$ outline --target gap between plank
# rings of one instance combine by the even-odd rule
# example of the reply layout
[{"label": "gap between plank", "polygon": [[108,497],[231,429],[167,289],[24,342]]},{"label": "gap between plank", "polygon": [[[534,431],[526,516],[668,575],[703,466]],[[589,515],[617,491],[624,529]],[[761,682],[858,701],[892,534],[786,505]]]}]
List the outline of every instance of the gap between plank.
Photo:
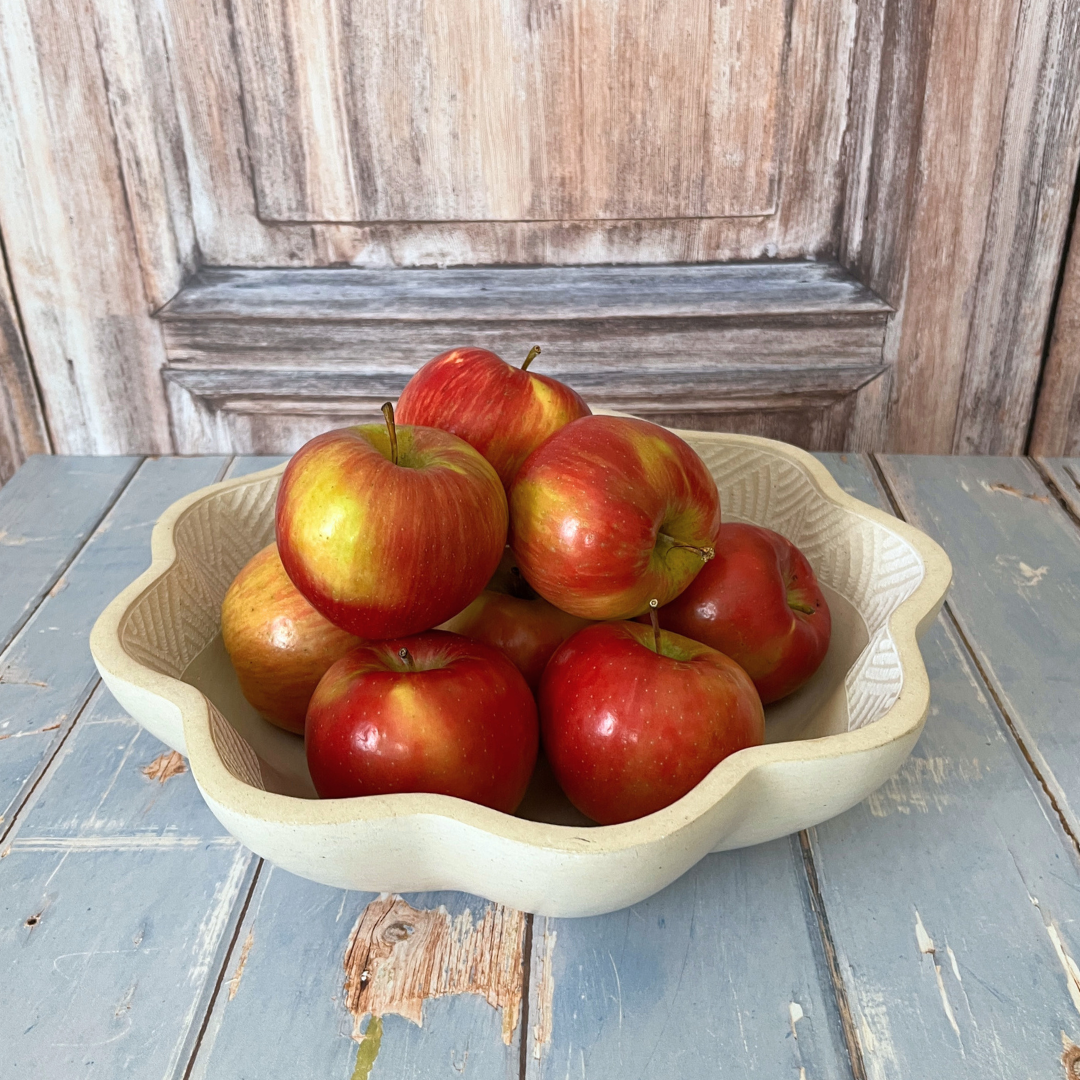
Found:
[{"label": "gap between plank", "polygon": [[854,1019],[851,1012],[845,984],[839,968],[835,946],[821,892],[810,838],[807,830],[801,830],[798,834],[804,870],[808,884],[811,909],[817,923],[833,988],[852,1074],[854,1080],[867,1080],[865,1065]]},{"label": "gap between plank", "polygon": [[528,1060],[529,1033],[529,1008],[531,989],[531,959],[534,917],[533,913],[526,913],[523,939],[522,966],[523,994],[520,1015],[519,1058],[519,1080],[525,1080]]},{"label": "gap between plank", "polygon": [[70,552],[68,556],[57,569],[55,574],[48,579],[36,601],[16,622],[7,635],[0,639],[0,662],[11,644],[49,596],[49,594],[97,532],[104,519],[113,508],[120,497],[126,490],[146,459],[144,455],[136,458],[123,482],[103,506],[100,513],[93,521],[82,541]]},{"label": "gap between plank", "polygon": [[[1037,457],[1027,458],[1034,467],[1047,488],[1057,501],[1073,523],[1080,527],[1080,518],[1070,504],[1065,494],[1059,486],[1056,480]],[[1066,468],[1066,472],[1071,476],[1071,472]],[[1080,482],[1076,485],[1080,490]]]},{"label": "gap between plank", "polygon": [[[1060,805],[1044,775],[1031,754],[1011,714],[979,659],[975,649],[959,622],[950,602],[947,598],[942,609],[983,683],[1006,727],[1020,751],[1032,774],[1041,788],[1066,837],[1071,844],[1075,855],[1080,856],[1080,840]],[[890,486],[886,475],[875,454],[870,456],[885,492],[894,508],[896,516],[902,520],[907,521]]]},{"label": "gap between plank", "polygon": [[221,967],[218,974],[186,1066],[183,1071],[181,1080],[190,1080],[191,1075],[217,1000],[236,947],[239,936],[242,929],[264,865],[264,860],[256,855],[257,861],[250,885],[245,896]]}]

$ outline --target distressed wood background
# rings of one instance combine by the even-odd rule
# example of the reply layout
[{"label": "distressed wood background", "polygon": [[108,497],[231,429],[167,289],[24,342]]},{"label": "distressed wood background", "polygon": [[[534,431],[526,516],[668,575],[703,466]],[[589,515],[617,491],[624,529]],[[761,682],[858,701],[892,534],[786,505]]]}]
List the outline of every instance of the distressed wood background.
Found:
[{"label": "distressed wood background", "polygon": [[[1080,254],[1066,261],[1080,159],[1080,6],[1067,0],[967,0],[947,5],[921,0],[477,0],[317,3],[312,0],[76,0],[61,11],[45,0],[8,0],[0,8],[0,481],[31,453],[288,452],[314,430],[361,417],[435,352],[466,340],[491,342],[512,356],[538,341],[552,370],[604,401],[633,396],[635,411],[688,426],[759,432],[823,450],[1064,454],[1080,446]],[[592,267],[577,313],[563,317],[531,294],[523,268]],[[624,268],[678,266],[676,302],[658,312],[651,277]],[[407,291],[402,273],[420,271],[434,317],[386,301]],[[366,275],[380,301],[358,301],[343,267]],[[721,262],[740,303],[713,285]],[[792,273],[806,286],[789,307]]]}]

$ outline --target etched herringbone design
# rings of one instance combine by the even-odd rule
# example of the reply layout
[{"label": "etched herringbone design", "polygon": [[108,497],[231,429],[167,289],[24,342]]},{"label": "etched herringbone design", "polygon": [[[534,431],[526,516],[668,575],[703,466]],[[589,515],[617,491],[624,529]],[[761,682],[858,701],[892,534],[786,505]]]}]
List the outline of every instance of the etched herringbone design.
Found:
[{"label": "etched herringbone design", "polygon": [[[827,500],[802,466],[779,453],[728,442],[722,434],[685,433],[717,480],[725,520],[763,524],[787,536],[806,554],[820,580],[848,600],[863,617],[870,641],[845,679],[850,730],[880,719],[896,700],[902,686],[903,670],[887,624],[890,616],[921,582],[924,569],[916,549],[888,528]],[[211,490],[179,518],[174,527],[175,562],[132,606],[121,627],[121,641],[130,656],[152,669],[177,678],[218,633],[221,602],[234,577],[250,557],[273,539],[273,521],[278,475]],[[211,733],[221,759],[236,777],[255,787],[264,787],[257,754],[211,704]]]}]

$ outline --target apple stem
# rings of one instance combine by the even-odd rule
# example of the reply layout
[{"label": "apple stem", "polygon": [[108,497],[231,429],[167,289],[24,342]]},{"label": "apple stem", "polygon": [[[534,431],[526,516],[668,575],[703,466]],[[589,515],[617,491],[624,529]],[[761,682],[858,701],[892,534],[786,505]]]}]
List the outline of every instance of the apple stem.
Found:
[{"label": "apple stem", "polygon": [[654,638],[654,651],[659,655],[661,651],[661,633],[658,616],[658,600],[654,598],[649,601],[650,613],[650,619],[652,626]]},{"label": "apple stem", "polygon": [[412,658],[407,648],[403,647],[398,652],[399,657],[407,670],[412,671]]},{"label": "apple stem", "polygon": [[391,460],[394,465],[398,465],[398,447],[393,405],[388,401],[382,405],[381,410],[385,419],[389,437],[391,454]]},{"label": "apple stem", "polygon": [[541,347],[535,344],[530,350],[526,358],[522,364],[520,370],[526,371],[531,363],[541,352]]},{"label": "apple stem", "polygon": [[811,615],[816,613],[816,608],[799,601],[794,601],[788,597],[788,604],[789,608],[795,611],[806,614]]},{"label": "apple stem", "polygon": [[715,557],[715,551],[714,547],[710,546],[699,547],[678,541],[665,534],[659,534],[669,541],[672,548],[678,548],[688,550],[694,552],[699,555],[703,563],[709,561]]}]

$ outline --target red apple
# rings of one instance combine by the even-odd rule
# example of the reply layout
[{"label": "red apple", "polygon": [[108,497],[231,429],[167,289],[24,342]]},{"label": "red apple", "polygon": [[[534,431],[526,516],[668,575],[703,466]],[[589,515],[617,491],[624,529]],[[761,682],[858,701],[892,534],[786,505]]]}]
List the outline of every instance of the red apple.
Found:
[{"label": "red apple", "polygon": [[443,631],[431,631],[414,637],[360,646],[333,665],[320,681],[308,708],[305,744],[311,778],[320,797],[331,798],[410,792],[440,793],[477,802],[511,814],[523,798],[536,761],[539,739],[536,704],[522,676],[504,655],[489,646]]},{"label": "red apple", "polygon": [[259,552],[242,568],[225,595],[221,612],[222,636],[245,697],[270,723],[302,735],[308,702],[324,672],[338,659],[362,641],[332,624],[313,608],[287,577],[273,542]]},{"label": "red apple", "polygon": [[525,580],[511,558],[504,556],[503,563],[484,591],[464,610],[440,627],[445,630],[457,633],[500,649],[521,672],[533,693],[538,692],[541,675],[551,656],[562,642],[587,625],[588,621],[560,610],[536,594]]},{"label": "red apple", "polygon": [[540,708],[543,745],[555,776],[575,808],[602,825],[631,820],[662,809],[689,792],[724,758],[740,749],[764,742],[764,713],[751,679],[733,660],[701,643],[632,622],[609,622],[587,627],[563,644],[550,661],[541,681]]},{"label": "red apple", "polygon": [[814,674],[827,653],[831,632],[831,613],[809,562],[796,546],[773,530],[746,524],[724,524],[716,542],[716,556],[681,595],[658,612],[661,626],[719,649],[740,664],[753,679],[763,702],[770,703],[794,691]]},{"label": "red apple", "polygon": [[574,419],[591,414],[590,408],[575,391],[555,379],[527,370],[540,348],[534,347],[520,368],[513,367],[489,350],[474,348],[455,348],[428,361],[409,381],[399,399],[398,412],[401,422],[440,428],[458,435],[479,451],[495,468],[505,487],[509,488],[526,457],[553,433]]},{"label": "red apple", "polygon": [[398,637],[426,630],[459,612],[479,594],[499,563],[506,543],[507,507],[504,490],[493,468],[476,450],[452,434],[431,428],[394,425],[392,408],[386,404],[387,425],[364,425],[331,431],[312,439],[294,455],[283,475],[276,508],[277,543],[286,572],[303,595],[330,621],[366,639]]},{"label": "red apple", "polygon": [[712,555],[712,544],[720,524],[720,505],[716,484],[705,465],[690,446],[667,429],[640,419],[591,415],[568,424],[533,452],[522,467],[510,493],[512,550],[526,579],[540,595],[559,608],[586,619],[631,618],[647,609],[651,598],[664,605],[683,590]]}]

